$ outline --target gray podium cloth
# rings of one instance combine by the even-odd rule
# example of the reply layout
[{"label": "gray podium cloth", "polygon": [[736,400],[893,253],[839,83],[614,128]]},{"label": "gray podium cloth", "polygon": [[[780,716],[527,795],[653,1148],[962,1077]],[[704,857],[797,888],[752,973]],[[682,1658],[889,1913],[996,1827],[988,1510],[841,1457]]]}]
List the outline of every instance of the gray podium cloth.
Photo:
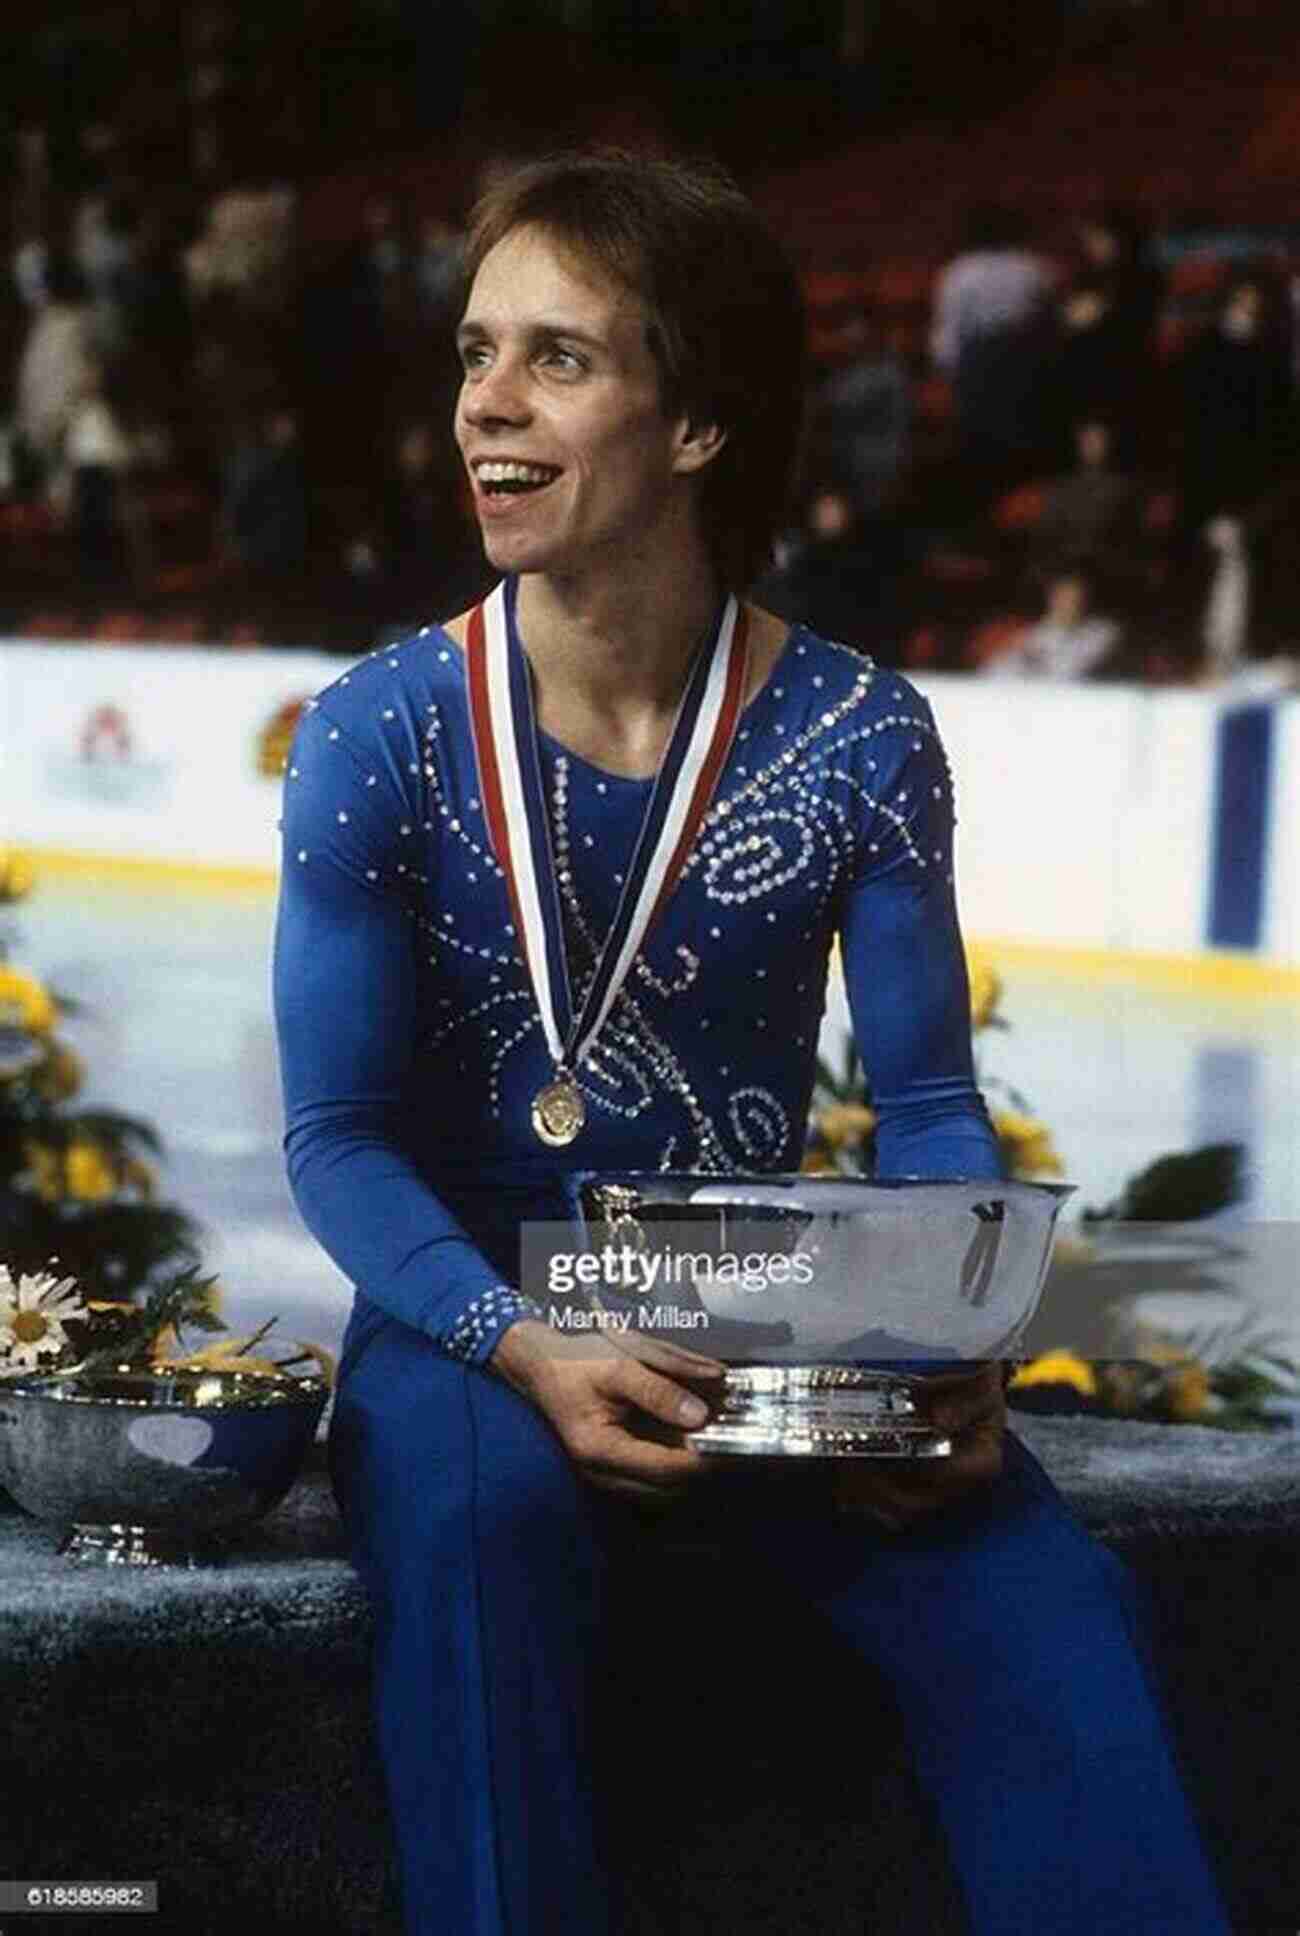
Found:
[{"label": "gray podium cloth", "polygon": [[[214,1567],[201,1571],[77,1568],[56,1556],[56,1531],[0,1503],[0,1682],[4,1711],[0,1875],[17,1879],[159,1880],[161,1910],[150,1931],[234,1933],[253,1915],[292,1936],[398,1936],[400,1927],[369,1703],[370,1611],[348,1562],[319,1446],[287,1501]],[[611,1614],[654,1642],[638,1649],[636,1681],[615,1691],[622,1733],[638,1747],[608,1773],[629,1795],[629,1861],[645,1864],[645,1930],[671,1935],[954,1936],[965,1927],[941,1840],[910,1777],[889,1692],[830,1644],[803,1651],[786,1687],[754,1701],[762,1608],[736,1607],[734,1582],[708,1547],[672,1531],[670,1514],[646,1541],[660,1562],[621,1586]],[[1220,1867],[1239,1931],[1264,1936],[1300,1928],[1300,1812],[1293,1750],[1300,1728],[1294,1637],[1300,1626],[1300,1432],[1230,1435],[1206,1429],[1016,1415],[1012,1426],[1043,1462],[1086,1526],[1131,1561],[1147,1592],[1163,1685],[1196,1809]],[[709,1715],[673,1712],[672,1639],[689,1588],[692,1644],[717,1656]],[[59,1932],[103,1929],[103,1917],[59,1917]],[[698,1739],[699,1752],[684,1783],[679,1744]],[[845,1781],[844,1741],[856,1743],[855,1779]]]}]

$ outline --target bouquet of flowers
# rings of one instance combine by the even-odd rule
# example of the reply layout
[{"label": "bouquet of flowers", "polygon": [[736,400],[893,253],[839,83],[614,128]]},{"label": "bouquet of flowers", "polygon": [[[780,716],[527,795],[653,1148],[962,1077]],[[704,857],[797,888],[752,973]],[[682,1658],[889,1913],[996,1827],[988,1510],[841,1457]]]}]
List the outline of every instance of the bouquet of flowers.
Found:
[{"label": "bouquet of flowers", "polygon": [[[75,1106],[85,1076],[79,1059],[58,1033],[61,1019],[76,1012],[76,1004],[9,960],[5,936],[0,933],[0,1376],[163,1364],[189,1368],[283,1371],[311,1359],[332,1383],[332,1362],[318,1347],[298,1344],[289,1358],[253,1353],[276,1320],[250,1335],[191,1350],[182,1344],[182,1330],[223,1331],[217,1279],[200,1277],[197,1225],[181,1208],[157,1201],[155,1163],[161,1143],[150,1123],[115,1110]],[[25,857],[0,849],[0,907],[22,901],[33,888],[33,870]]]},{"label": "bouquet of flowers", "polygon": [[15,1274],[0,1262],[0,1378],[37,1373],[66,1376],[104,1370],[235,1371],[248,1375],[280,1375],[308,1364],[332,1387],[335,1367],[332,1355],[321,1347],[294,1340],[288,1356],[255,1351],[278,1321],[273,1317],[247,1337],[226,1338],[202,1347],[187,1346],[182,1335],[186,1327],[209,1333],[227,1330],[219,1314],[220,1290],[217,1280],[188,1269],[149,1289],[141,1305],[85,1298],[76,1280],[43,1272]]}]

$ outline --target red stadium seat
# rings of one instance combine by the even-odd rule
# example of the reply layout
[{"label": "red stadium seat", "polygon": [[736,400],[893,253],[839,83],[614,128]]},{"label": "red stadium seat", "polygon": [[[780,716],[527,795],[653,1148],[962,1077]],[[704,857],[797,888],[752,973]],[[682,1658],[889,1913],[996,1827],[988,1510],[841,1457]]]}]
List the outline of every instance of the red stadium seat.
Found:
[{"label": "red stadium seat", "polygon": [[1172,301],[1196,301],[1212,297],[1223,284],[1227,271],[1226,266],[1221,258],[1205,254],[1187,256],[1173,266],[1169,279],[1169,296]]},{"label": "red stadium seat", "polygon": [[151,635],[152,622],[147,614],[134,610],[120,610],[102,613],[92,628],[91,635],[95,640],[137,643],[146,641]]},{"label": "red stadium seat", "polygon": [[849,304],[863,302],[867,292],[867,280],[861,272],[837,270],[814,270],[806,273],[803,279],[803,288],[806,305],[811,314]]},{"label": "red stadium seat", "polygon": [[61,522],[55,511],[43,501],[31,499],[0,504],[0,535],[18,540],[38,540],[54,536],[61,528]]},{"label": "red stadium seat", "polygon": [[931,262],[891,262],[882,266],[875,276],[874,291],[876,301],[884,308],[929,306],[936,272]]},{"label": "red stadium seat", "polygon": [[1175,360],[1185,349],[1189,336],[1188,325],[1183,320],[1166,314],[1160,318],[1155,335],[1155,351],[1158,359],[1166,362]]},{"label": "red stadium seat", "polygon": [[952,420],[956,408],[951,384],[944,376],[932,375],[919,382],[914,388],[913,399],[918,418],[928,426],[937,426],[946,424]]},{"label": "red stadium seat", "polygon": [[940,583],[955,584],[972,584],[984,582],[994,576],[995,566],[989,558],[980,555],[935,547],[928,553],[924,565],[925,574]]},{"label": "red stadium seat", "polygon": [[84,627],[74,613],[49,610],[40,610],[29,615],[18,628],[20,636],[35,639],[75,640],[84,637]]},{"label": "red stadium seat", "polygon": [[1041,484],[1029,483],[1009,493],[997,502],[992,511],[992,521],[996,528],[1006,533],[1013,533],[1031,530],[1040,524],[1046,507],[1046,488]]},{"label": "red stadium seat", "polygon": [[178,644],[200,642],[205,638],[207,630],[200,614],[192,612],[181,612],[161,617],[156,624],[156,633],[160,642]]},{"label": "red stadium seat", "polygon": [[913,632],[904,643],[902,660],[905,667],[919,669],[934,665],[940,656],[942,644],[939,629],[932,625],[922,625]]},{"label": "red stadium seat", "polygon": [[1154,534],[1167,533],[1173,529],[1179,511],[1179,500],[1176,492],[1170,490],[1154,493],[1147,501],[1144,512],[1143,521],[1147,531]]},{"label": "red stadium seat", "polygon": [[967,640],[962,655],[964,664],[973,669],[989,664],[1017,645],[1030,628],[1027,619],[1013,615],[1001,615],[988,620],[973,629]]}]

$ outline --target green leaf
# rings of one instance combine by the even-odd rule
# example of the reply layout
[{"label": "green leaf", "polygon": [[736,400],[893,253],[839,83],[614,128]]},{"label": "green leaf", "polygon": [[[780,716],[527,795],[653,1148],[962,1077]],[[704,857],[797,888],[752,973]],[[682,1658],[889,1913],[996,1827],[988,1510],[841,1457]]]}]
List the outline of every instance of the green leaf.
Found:
[{"label": "green leaf", "polygon": [[89,1134],[109,1144],[118,1146],[136,1142],[155,1155],[162,1155],[163,1149],[161,1138],[151,1124],[143,1119],[117,1111],[99,1108],[65,1112],[65,1120]]},{"label": "green leaf", "polygon": [[1241,1200],[1245,1190],[1244,1147],[1238,1143],[1202,1145],[1194,1150],[1162,1156],[1126,1183],[1119,1198],[1100,1212],[1087,1207],[1081,1214],[1084,1222],[1108,1219],[1178,1223],[1202,1218]]}]

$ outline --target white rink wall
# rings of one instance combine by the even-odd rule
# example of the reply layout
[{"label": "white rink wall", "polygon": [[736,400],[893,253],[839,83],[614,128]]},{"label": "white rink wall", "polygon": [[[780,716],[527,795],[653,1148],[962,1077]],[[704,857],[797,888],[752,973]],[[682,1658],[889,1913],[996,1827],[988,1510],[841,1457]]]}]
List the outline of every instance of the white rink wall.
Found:
[{"label": "white rink wall", "polygon": [[[923,674],[916,681],[934,707],[954,772],[958,815],[958,884],[964,928],[973,937],[1069,949],[1188,956],[1226,949],[1281,968],[1300,964],[1300,697],[1254,701],[1243,732],[1225,732],[1224,719],[1243,702],[1205,691],[1026,684]],[[278,779],[273,770],[292,709],[347,669],[347,660],[322,653],[0,643],[0,801],[4,838],[35,850],[268,871],[277,865]]]},{"label": "white rink wall", "polygon": [[348,669],[346,659],[309,653],[20,644],[0,647],[0,730],[5,838],[35,849],[102,857],[263,869],[278,868],[279,777],[262,771],[259,763],[276,718]]}]

